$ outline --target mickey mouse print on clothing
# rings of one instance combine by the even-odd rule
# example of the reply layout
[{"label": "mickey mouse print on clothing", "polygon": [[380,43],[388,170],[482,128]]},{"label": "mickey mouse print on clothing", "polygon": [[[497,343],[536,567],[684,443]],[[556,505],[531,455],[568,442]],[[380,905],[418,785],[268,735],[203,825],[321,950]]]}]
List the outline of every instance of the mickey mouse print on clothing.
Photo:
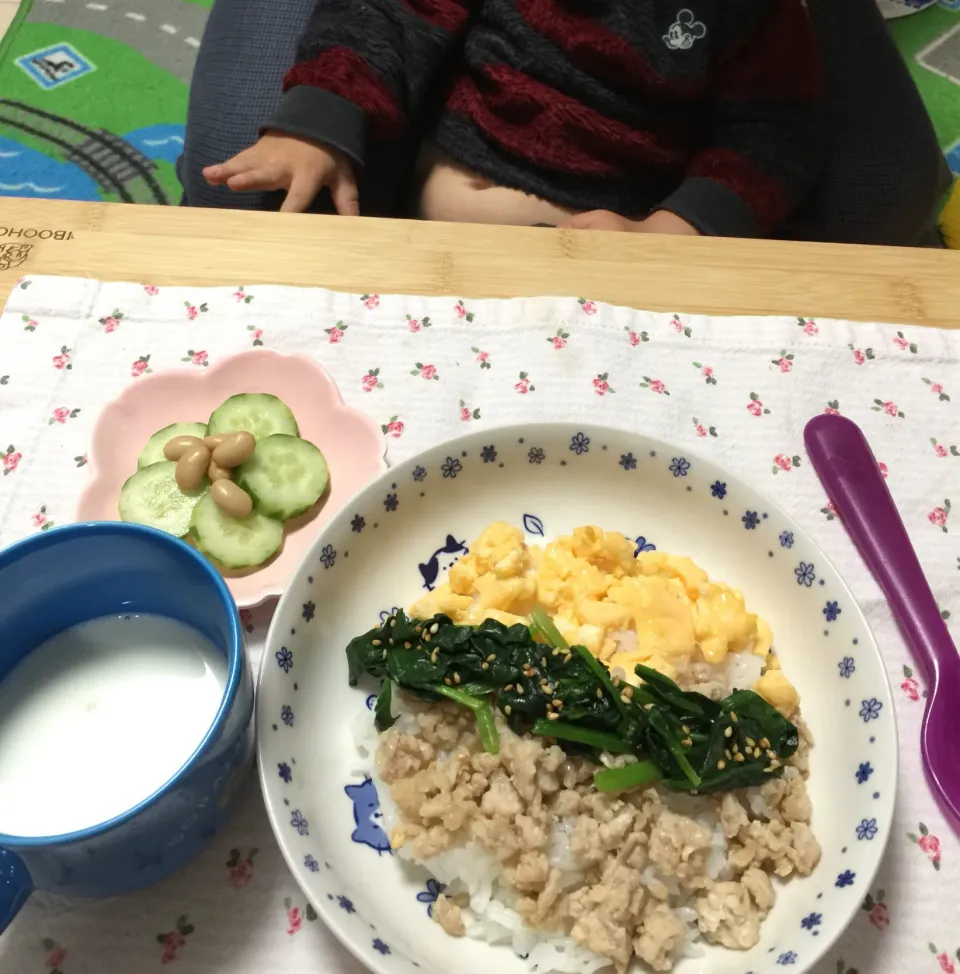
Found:
[{"label": "mickey mouse print on clothing", "polygon": [[675,50],[689,50],[695,42],[706,35],[706,28],[705,24],[696,20],[692,11],[685,8],[678,12],[676,20],[669,28],[663,39],[668,48]]}]

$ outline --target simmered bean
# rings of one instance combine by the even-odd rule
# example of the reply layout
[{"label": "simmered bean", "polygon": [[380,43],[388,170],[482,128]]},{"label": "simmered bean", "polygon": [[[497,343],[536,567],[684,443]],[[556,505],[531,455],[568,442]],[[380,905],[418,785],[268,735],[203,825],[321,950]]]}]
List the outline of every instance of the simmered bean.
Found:
[{"label": "simmered bean", "polygon": [[207,470],[207,478],[212,482],[222,479],[228,480],[232,480],[232,471],[228,468],[221,467],[212,458]]},{"label": "simmered bean", "polygon": [[253,505],[250,496],[233,482],[221,478],[213,483],[211,489],[211,497],[217,505],[226,515],[236,518],[243,518],[251,513]]},{"label": "simmered bean", "polygon": [[254,436],[250,432],[243,431],[232,434],[213,450],[213,458],[218,464],[224,467],[231,468],[238,466],[250,457],[254,450],[256,443]]},{"label": "simmered bean", "polygon": [[182,435],[171,438],[164,446],[163,451],[164,457],[168,460],[174,461],[178,460],[190,449],[203,445],[203,441],[197,437],[190,435]]},{"label": "simmered bean", "polygon": [[213,450],[231,436],[233,434],[215,434],[204,437],[203,442],[209,449]]},{"label": "simmered bean", "polygon": [[194,490],[202,481],[210,464],[211,458],[209,449],[200,442],[197,446],[192,447],[182,454],[177,462],[175,477],[178,486],[182,491]]}]

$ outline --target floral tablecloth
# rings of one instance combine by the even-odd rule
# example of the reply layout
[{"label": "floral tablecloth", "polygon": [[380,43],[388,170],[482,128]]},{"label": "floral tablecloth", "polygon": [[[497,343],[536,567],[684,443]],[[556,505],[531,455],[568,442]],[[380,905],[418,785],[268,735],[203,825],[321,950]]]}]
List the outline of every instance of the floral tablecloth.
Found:
[{"label": "floral tablecloth", "polygon": [[[182,289],[40,277],[20,279],[0,321],[0,544],[69,521],[85,480],[89,432],[100,408],[145,373],[173,368],[202,368],[224,356],[254,346],[313,355],[331,372],[347,401],[376,418],[388,439],[390,460],[402,459],[469,426],[564,418],[637,428],[711,456],[771,494],[816,537],[847,578],[880,641],[895,693],[902,743],[899,812],[880,877],[862,893],[863,910],[816,974],[960,972],[960,844],[937,812],[915,755],[924,692],[876,586],[854,552],[803,453],[802,426],[813,414],[837,410],[860,423],[875,448],[949,625],[960,615],[960,445],[960,333],[802,318],[760,319],[658,314],[600,305],[589,299],[464,300],[341,294],[320,290],[269,287]],[[7,974],[142,974],[171,964],[180,974],[358,973],[361,969],[325,929],[283,866],[252,776],[231,826],[193,865],[154,888],[112,901],[82,902],[36,894],[0,940],[0,970]],[[258,661],[271,611],[270,605],[244,614],[251,660]]]}]

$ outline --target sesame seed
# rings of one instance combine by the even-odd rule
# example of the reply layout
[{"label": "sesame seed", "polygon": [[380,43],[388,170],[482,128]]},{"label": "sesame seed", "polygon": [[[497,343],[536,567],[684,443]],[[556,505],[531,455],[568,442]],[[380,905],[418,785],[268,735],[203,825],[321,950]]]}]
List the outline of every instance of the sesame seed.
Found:
[{"label": "sesame seed", "polygon": [[688,737],[680,741],[681,745],[689,747],[692,746],[693,742],[691,738]]},{"label": "sesame seed", "polygon": [[655,705],[654,703],[649,703],[644,706],[645,710],[649,711],[653,709],[654,709]]},{"label": "sesame seed", "polygon": [[755,747],[752,752],[754,758],[758,758],[761,756],[761,752],[759,748]]},{"label": "sesame seed", "polygon": [[734,761],[741,763],[745,761],[744,755],[741,753],[736,753],[734,756]]},{"label": "sesame seed", "polygon": [[771,749],[767,749],[765,753],[767,757],[771,759],[776,759],[777,755],[775,751]]},{"label": "sesame seed", "polygon": [[558,711],[562,709],[564,705],[563,701],[559,699],[555,699],[557,700],[552,701],[552,706]]},{"label": "sesame seed", "polygon": [[423,641],[425,642],[429,642],[430,640],[430,635],[429,633],[425,633],[423,637]]},{"label": "sesame seed", "polygon": [[735,742],[732,747],[732,750],[734,754],[740,753],[739,752],[739,745]]},{"label": "sesame seed", "polygon": [[386,660],[388,658],[388,654],[387,650],[383,650],[382,655],[382,659]]},{"label": "sesame seed", "polygon": [[452,682],[449,678],[445,677],[444,680],[444,684],[448,686],[452,686]]},{"label": "sesame seed", "polygon": [[775,758],[771,760],[770,768],[777,768],[780,766],[780,762]]},{"label": "sesame seed", "polygon": [[613,677],[612,679],[612,683],[614,687],[619,687],[621,682],[619,678],[617,677]]},{"label": "sesame seed", "polygon": [[412,644],[409,642],[405,642],[404,644],[404,648],[408,650],[412,648]]},{"label": "sesame seed", "polygon": [[391,618],[390,623],[389,622],[390,627],[395,627],[396,625],[396,620],[395,618]]},{"label": "sesame seed", "polygon": [[430,628],[430,632],[431,634],[435,634],[437,633],[439,628],[439,624],[438,623],[434,623]]},{"label": "sesame seed", "polygon": [[509,704],[504,707],[504,711],[505,715],[509,716],[512,712],[512,708]]},{"label": "sesame seed", "polygon": [[686,724],[682,724],[682,729],[685,734],[689,734],[690,733],[689,728]]},{"label": "sesame seed", "polygon": [[763,773],[771,773],[776,770],[776,767],[772,765],[768,766],[763,769]]},{"label": "sesame seed", "polygon": [[485,661],[481,664],[481,668],[484,672],[485,671],[489,670],[489,663]]},{"label": "sesame seed", "polygon": [[491,654],[486,658],[486,662],[489,663],[494,662],[496,659],[496,654]]},{"label": "sesame seed", "polygon": [[554,691],[552,687],[548,685],[541,687],[545,695],[551,696]]},{"label": "sesame seed", "polygon": [[725,738],[731,738],[733,732],[732,727],[729,726],[725,728],[724,733]]},{"label": "sesame seed", "polygon": [[458,685],[461,683],[461,678],[459,673],[455,672],[453,676],[454,683]]},{"label": "sesame seed", "polygon": [[562,650],[558,648],[554,648],[552,652],[552,654],[554,657],[558,656],[562,654]]},{"label": "sesame seed", "polygon": [[545,656],[541,658],[541,665],[545,667],[546,667],[547,663],[547,660]]},{"label": "sesame seed", "polygon": [[751,748],[756,748],[756,743],[751,737],[746,737],[745,740],[746,745]]},{"label": "sesame seed", "polygon": [[627,703],[631,702],[629,697],[626,693],[622,693],[620,697],[620,698],[623,703]]},{"label": "sesame seed", "polygon": [[596,695],[599,699],[603,697],[603,693],[601,688],[599,686],[596,690]]},{"label": "sesame seed", "polygon": [[727,760],[732,760],[732,755],[730,750],[729,749],[725,749],[724,753]]},{"label": "sesame seed", "polygon": [[634,690],[633,687],[628,685],[624,688],[623,693],[623,697],[627,700],[633,699],[632,698]]},{"label": "sesame seed", "polygon": [[572,658],[572,654],[571,653],[567,653],[564,657],[564,663],[569,663]]},{"label": "sesame seed", "polygon": [[549,713],[548,711],[547,715],[547,719],[551,720],[555,720],[559,719],[559,714],[553,713]]},{"label": "sesame seed", "polygon": [[718,760],[717,765],[717,769],[722,771],[725,767],[725,761],[721,759],[722,760]]},{"label": "sesame seed", "polygon": [[737,722],[738,719],[736,714],[734,711],[730,711],[730,718],[732,722]]},{"label": "sesame seed", "polygon": [[509,684],[504,687],[504,691],[509,692],[513,691],[514,690],[514,686],[513,684]]},{"label": "sesame seed", "polygon": [[765,736],[758,741],[760,747],[765,748],[771,748],[771,743]]},{"label": "sesame seed", "polygon": [[372,643],[373,646],[378,647],[382,645],[382,641],[380,640],[373,640]]},{"label": "sesame seed", "polygon": [[524,693],[524,689],[521,685],[517,685],[516,687],[516,691],[517,695],[523,695]]}]

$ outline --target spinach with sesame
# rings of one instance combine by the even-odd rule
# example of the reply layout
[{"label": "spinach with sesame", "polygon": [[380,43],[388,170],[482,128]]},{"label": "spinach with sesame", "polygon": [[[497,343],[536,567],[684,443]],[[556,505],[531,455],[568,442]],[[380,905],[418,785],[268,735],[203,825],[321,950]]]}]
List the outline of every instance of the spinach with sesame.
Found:
[{"label": "spinach with sesame", "polygon": [[489,753],[499,753],[499,735],[493,713],[496,707],[516,734],[530,733],[555,740],[567,752],[599,762],[601,754],[628,755],[636,760],[597,772],[593,783],[602,792],[620,791],[658,781],[671,790],[703,794],[755,786],[783,773],[784,763],[798,747],[798,728],[751,690],[736,690],[720,702],[684,689],[655,670],[638,664],[635,673],[643,681],[638,687],[621,681],[584,647],[567,645],[543,609],[533,611],[530,626],[506,626],[491,618],[476,626],[455,625],[445,614],[418,621],[400,611],[386,619],[382,625],[352,640],[346,648],[350,685],[355,686],[364,674],[382,680],[375,708],[375,724],[381,733],[395,722],[391,709],[393,687],[426,701],[450,700],[473,711],[482,747]]}]

